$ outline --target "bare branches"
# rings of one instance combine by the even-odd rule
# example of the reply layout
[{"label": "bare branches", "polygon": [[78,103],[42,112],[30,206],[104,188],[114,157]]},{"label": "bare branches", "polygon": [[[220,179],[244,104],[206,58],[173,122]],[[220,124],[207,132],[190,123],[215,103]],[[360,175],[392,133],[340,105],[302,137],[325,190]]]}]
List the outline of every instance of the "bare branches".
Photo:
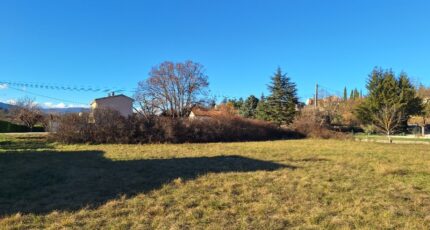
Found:
[{"label": "bare branches", "polygon": [[375,127],[380,131],[384,133],[388,136],[392,134],[398,129],[402,122],[402,107],[399,105],[394,104],[396,105],[385,105],[379,112],[375,113],[373,118]]},{"label": "bare branches", "polygon": [[141,108],[140,113],[146,115],[163,114],[174,117],[182,117],[186,116],[194,105],[207,96],[207,88],[209,84],[202,65],[191,61],[187,61],[183,63],[175,63],[166,61],[155,67],[150,71],[150,76],[147,80],[139,82],[137,91],[135,97]]},{"label": "bare branches", "polygon": [[33,128],[37,123],[42,121],[43,116],[38,106],[35,102],[34,99],[28,97],[24,97],[24,98],[18,100],[11,111],[12,117],[19,122],[23,124],[32,130]]}]

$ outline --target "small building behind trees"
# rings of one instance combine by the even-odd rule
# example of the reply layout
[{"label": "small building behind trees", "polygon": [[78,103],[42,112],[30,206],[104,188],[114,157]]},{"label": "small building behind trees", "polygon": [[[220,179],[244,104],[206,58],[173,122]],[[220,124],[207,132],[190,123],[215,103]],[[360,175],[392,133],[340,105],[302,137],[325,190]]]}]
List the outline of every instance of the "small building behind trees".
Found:
[{"label": "small building behind trees", "polygon": [[211,109],[207,109],[198,107],[194,107],[188,116],[190,120],[204,120],[211,119],[216,117],[225,116],[226,114],[225,112],[221,110]]}]

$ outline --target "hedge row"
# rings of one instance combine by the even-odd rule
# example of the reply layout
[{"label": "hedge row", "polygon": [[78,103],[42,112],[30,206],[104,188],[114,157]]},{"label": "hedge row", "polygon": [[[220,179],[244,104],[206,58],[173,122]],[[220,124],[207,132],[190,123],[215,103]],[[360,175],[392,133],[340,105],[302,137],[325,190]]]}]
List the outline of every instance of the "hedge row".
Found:
[{"label": "hedge row", "polygon": [[55,141],[67,143],[177,143],[186,143],[219,142],[252,141],[299,138],[304,137],[299,133],[295,132],[275,126],[266,122],[247,119],[234,116],[221,116],[203,119],[190,120],[187,118],[179,119],[181,118],[157,117],[145,118],[136,116],[125,118],[115,111],[96,110],[92,118],[87,114],[69,114],[65,115],[60,118],[57,132],[51,134]]},{"label": "hedge row", "polygon": [[[0,131],[1,133],[20,132],[29,132],[31,131],[28,127],[21,125],[16,124],[6,121],[0,120]],[[43,127],[34,127],[32,131],[34,132],[44,132],[44,131]]]}]

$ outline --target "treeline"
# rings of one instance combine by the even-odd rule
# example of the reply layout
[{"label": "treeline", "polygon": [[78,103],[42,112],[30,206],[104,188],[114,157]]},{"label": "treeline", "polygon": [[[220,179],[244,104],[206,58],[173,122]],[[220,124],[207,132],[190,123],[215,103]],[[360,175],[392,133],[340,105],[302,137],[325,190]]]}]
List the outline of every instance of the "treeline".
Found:
[{"label": "treeline", "polygon": [[348,99],[348,93],[346,85],[344,88],[343,95],[343,100],[345,101],[350,100],[354,100],[361,99],[363,96],[361,91],[357,91],[359,90],[356,88],[350,91],[350,95]]},{"label": "treeline", "polygon": [[389,135],[400,132],[405,132],[407,128],[409,119],[413,116],[421,116],[424,118],[430,114],[427,114],[428,100],[424,97],[420,97],[415,86],[411,82],[405,71],[397,75],[391,70],[384,70],[380,68],[375,68],[370,75],[366,86],[368,91],[368,95],[364,99],[354,110],[354,113],[363,125],[372,125],[376,130],[389,136]]},{"label": "treeline", "polygon": [[[177,62],[164,62],[152,68],[147,79],[138,83],[135,95],[136,112],[131,118],[122,118],[112,113],[104,112],[94,113],[97,118],[93,124],[89,118],[90,114],[66,115],[59,118],[59,129],[55,135],[57,140],[68,142],[114,143],[193,142],[234,141],[262,140],[297,137],[318,137],[322,138],[339,137],[344,135],[333,131],[356,131],[361,129],[367,132],[377,132],[389,135],[407,131],[408,122],[412,121],[425,127],[430,119],[430,90],[423,86],[416,87],[411,82],[407,74],[403,72],[397,75],[391,70],[376,68],[370,73],[366,85],[367,91],[366,95],[356,89],[351,90],[348,98],[348,89],[344,88],[343,96],[332,96],[321,98],[316,102],[318,106],[306,106],[298,100],[296,84],[278,67],[268,83],[268,95],[259,97],[251,95],[245,99],[224,99],[218,106],[215,100],[209,97],[209,81],[202,65],[191,61]],[[33,101],[27,99],[21,101],[14,113],[19,122],[31,129],[38,123],[45,126],[53,122],[42,115]],[[187,118],[194,108],[217,111],[221,115],[193,120]]]},{"label": "treeline", "polygon": [[[277,107],[287,111],[288,107],[291,112],[292,116],[284,116],[289,119],[280,119],[279,113],[273,112],[276,107],[272,107],[273,100],[280,101],[279,97],[273,96],[278,94],[273,91],[273,82],[269,89],[271,93],[271,97],[264,97],[263,95],[259,98],[252,95],[245,99],[224,99],[223,103],[234,107],[242,117],[274,122],[278,124],[290,125],[294,123],[299,123],[308,120],[312,121],[319,120],[319,127],[323,126],[329,129],[347,131],[361,130],[368,133],[380,133],[388,135],[399,133],[407,133],[409,124],[421,126],[423,135],[430,120],[430,89],[422,85],[417,86],[412,84],[408,75],[404,72],[397,75],[390,69],[384,69],[375,67],[369,75],[366,86],[367,90],[367,95],[363,95],[362,91],[356,88],[351,90],[348,97],[348,91],[345,86],[342,97],[338,96],[327,96],[319,99],[317,103],[317,108],[313,104],[307,107],[299,103],[295,103],[297,109],[294,113],[291,106]],[[279,69],[275,76],[282,76],[281,71]],[[287,82],[294,85],[288,77]],[[295,97],[290,95],[290,99]]]},{"label": "treeline", "polygon": [[[340,136],[314,119],[307,119],[293,123],[299,111],[296,106],[299,104],[296,86],[286,74],[279,68],[271,78],[269,89],[270,95],[259,99],[251,97],[242,103],[238,113],[233,101],[217,105],[206,96],[208,81],[201,65],[189,61],[182,63],[165,62],[153,68],[148,79],[139,83],[135,98],[139,108],[134,116],[126,118],[120,116],[118,112],[106,110],[96,110],[91,114],[72,114],[61,117],[57,131],[53,135],[54,140],[69,143],[152,143],[217,142],[248,141],[284,139],[312,137],[318,137],[327,138]],[[191,118],[187,117],[194,108],[217,112],[212,116]]]},{"label": "treeline", "polygon": [[259,99],[253,95],[251,95],[243,101],[242,97],[238,100],[234,99],[224,99],[223,103],[233,107],[237,110],[239,115],[246,118],[256,119],[271,122],[278,125],[288,125],[292,123],[298,111],[298,106],[300,106],[297,94],[297,88],[295,83],[291,81],[291,79],[278,68],[275,74],[271,77],[271,81],[268,87],[270,94],[267,98],[263,94]]}]

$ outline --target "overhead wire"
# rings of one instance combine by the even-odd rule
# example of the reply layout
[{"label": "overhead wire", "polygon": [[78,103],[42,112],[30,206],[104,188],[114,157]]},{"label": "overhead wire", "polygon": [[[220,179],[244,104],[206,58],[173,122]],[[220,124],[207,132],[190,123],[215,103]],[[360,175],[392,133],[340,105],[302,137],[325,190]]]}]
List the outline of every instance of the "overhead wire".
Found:
[{"label": "overhead wire", "polygon": [[[131,93],[135,93],[138,91],[136,88],[130,89],[111,87],[106,87],[84,86],[78,86],[51,84],[44,83],[38,82],[21,82],[5,80],[0,80],[0,85],[3,84],[8,86],[8,88],[37,96],[46,98],[58,101],[65,102],[83,104],[88,104],[86,103],[78,102],[70,100],[53,97],[37,93],[31,92],[27,90],[20,89],[19,87],[31,88],[38,89],[61,90],[67,91],[84,92],[95,92],[93,93],[101,92],[105,93],[110,92],[121,93],[126,92]],[[339,91],[323,85],[319,85],[319,94],[324,96],[331,95],[341,96],[343,94]],[[235,97],[231,97],[218,92],[211,95],[217,98],[237,98]],[[309,98],[314,96],[306,95],[301,97],[299,97],[304,99]]]},{"label": "overhead wire", "polygon": [[0,84],[5,84],[9,86],[24,87],[28,88],[43,89],[57,90],[74,91],[95,92],[106,92],[104,93],[111,92],[121,92],[130,91],[123,88],[118,87],[104,87],[86,86],[80,85],[82,86],[73,85],[75,86],[67,85],[50,84],[38,82],[21,82],[5,80],[0,80]]},{"label": "overhead wire", "polygon": [[48,96],[36,93],[21,89],[9,86],[7,87],[9,88],[18,91],[23,92],[27,94],[31,94],[32,95],[47,98],[53,100],[55,100],[61,102],[66,102],[70,103],[79,104],[85,105],[89,103],[87,103],[79,102],[66,99],[64,99]]}]

